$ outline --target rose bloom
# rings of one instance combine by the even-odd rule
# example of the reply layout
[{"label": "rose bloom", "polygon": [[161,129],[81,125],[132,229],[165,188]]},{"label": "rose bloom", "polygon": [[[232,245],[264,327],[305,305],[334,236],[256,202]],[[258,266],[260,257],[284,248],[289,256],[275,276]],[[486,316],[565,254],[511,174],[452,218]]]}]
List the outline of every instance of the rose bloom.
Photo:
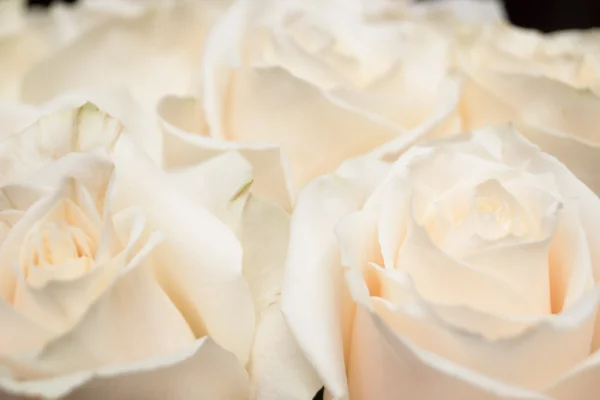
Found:
[{"label": "rose bloom", "polygon": [[460,112],[463,130],[477,129],[489,124],[510,122],[516,125],[527,138],[563,162],[596,193],[600,193],[600,177],[595,166],[595,161],[600,155],[600,137],[596,128],[600,122],[600,35],[597,30],[560,32],[546,35],[497,23],[461,36],[458,60],[459,67],[464,75]]},{"label": "rose bloom", "polygon": [[399,156],[403,147],[393,142],[370,154],[344,163],[337,172],[314,179],[299,195],[293,216],[282,307],[292,330],[325,385],[330,399],[429,399],[596,400],[600,387],[598,308],[600,300],[600,250],[600,200],[570,169],[526,140],[511,126],[500,126],[418,145]]},{"label": "rose bloom", "polygon": [[[0,99],[23,106],[40,107],[65,94],[82,93],[97,103],[98,97],[118,101],[127,98],[134,104],[146,125],[140,131],[147,131],[142,146],[157,161],[160,153],[160,136],[157,132],[155,110],[158,100],[168,94],[186,95],[199,65],[206,35],[214,23],[230,4],[231,0],[192,1],[170,0],[150,0],[146,1],[128,0],[82,0],[71,6],[52,6],[49,11],[26,15],[12,11],[10,20],[21,20],[5,39],[0,32],[0,59],[10,60],[0,66]],[[10,4],[23,6],[24,1],[8,0]],[[0,103],[0,114],[4,105]],[[130,127],[129,121],[123,121]]]},{"label": "rose bloom", "polygon": [[[168,96],[158,105],[163,129],[164,162],[168,163],[183,152],[198,159],[206,158],[224,149],[235,149],[245,155],[255,167],[255,192],[289,209],[299,188],[318,175],[332,171],[345,159],[363,154],[392,139],[402,136],[410,143],[420,136],[411,132],[417,126],[430,125],[453,110],[459,101],[458,80],[450,71],[453,61],[453,36],[446,34],[455,21],[470,24],[499,19],[501,15],[496,4],[459,1],[421,4],[410,1],[364,0],[341,1],[241,0],[236,2],[218,22],[207,39],[199,80],[194,86],[192,97]],[[455,125],[455,120],[448,120],[447,125]]]},{"label": "rose bloom", "polygon": [[56,43],[52,34],[52,25],[48,16],[27,16],[24,2],[19,0],[5,0],[0,3],[0,57],[3,61],[0,65],[0,102],[12,101],[18,98],[21,82],[26,72],[29,68],[51,52]]},{"label": "rose bloom", "polygon": [[132,18],[137,15],[143,14],[157,0],[150,0],[136,6],[128,0],[108,0],[100,2],[93,0],[78,1],[77,6],[56,2],[46,9],[35,9],[27,10],[25,0],[5,0],[0,3],[0,56],[3,61],[0,67],[0,102],[19,101],[21,96],[23,80],[31,69],[35,69],[36,64],[60,50],[81,35],[94,27],[127,17]]},{"label": "rose bloom", "polygon": [[226,9],[230,2],[226,0],[202,1],[167,1],[153,0],[145,2],[116,1],[112,0],[104,2],[89,0],[84,2],[72,11],[71,19],[84,18],[98,20],[93,27],[78,34],[68,44],[35,65],[23,79],[21,98],[23,102],[36,104],[48,101],[62,93],[75,91],[100,92],[110,89],[125,87],[131,92],[135,100],[148,108],[153,108],[160,97],[166,94],[184,94],[189,87],[195,67],[199,63],[206,34],[220,14]]},{"label": "rose bloom", "polygon": [[86,399],[257,399],[306,398],[305,387],[317,380],[297,350],[282,318],[279,301],[288,234],[289,217],[283,210],[249,194],[252,177],[251,165],[238,153],[226,153],[207,162],[161,170],[135,144],[120,122],[88,103],[74,109],[57,109],[19,133],[5,133],[0,142],[0,359],[0,398],[5,399],[46,398]]}]

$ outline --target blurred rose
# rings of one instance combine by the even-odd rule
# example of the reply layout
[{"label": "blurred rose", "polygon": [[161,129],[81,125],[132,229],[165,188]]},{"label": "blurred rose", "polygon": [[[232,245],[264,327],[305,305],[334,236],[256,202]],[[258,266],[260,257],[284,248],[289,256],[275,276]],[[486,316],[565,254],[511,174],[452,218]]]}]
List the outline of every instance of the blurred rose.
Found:
[{"label": "blurred rose", "polygon": [[28,69],[53,50],[54,44],[48,32],[44,28],[48,26],[48,17],[40,17],[36,18],[27,16],[24,2],[20,0],[5,0],[0,3],[0,60],[0,102],[13,101],[18,98],[22,79]]},{"label": "blurred rose", "polygon": [[600,156],[600,135],[596,127],[600,124],[600,32],[594,30],[577,32],[563,32],[546,35],[500,24],[487,26],[464,39],[464,51],[459,62],[466,75],[463,97],[460,110],[464,129],[469,130],[500,122],[510,122],[516,125],[526,137],[563,162],[596,193],[600,193],[600,178],[594,163]]},{"label": "blurred rose", "polygon": [[10,20],[20,20],[6,35],[0,34],[0,58],[10,60],[0,66],[0,119],[3,108],[15,105],[38,107],[66,94],[81,94],[95,102],[99,98],[109,102],[128,102],[135,105],[136,117],[129,116],[124,123],[135,132],[144,132],[141,143],[155,160],[160,156],[160,137],[156,125],[155,107],[161,97],[168,94],[184,95],[188,92],[202,55],[205,36],[214,23],[230,4],[231,0],[191,1],[167,0],[134,1],[128,0],[83,0],[72,6],[60,5],[52,6],[48,13],[39,12],[30,16],[18,11],[17,1],[10,0]]},{"label": "blurred rose", "polygon": [[[134,145],[121,123],[88,104],[74,110],[54,112],[21,132],[3,135],[0,145],[0,203],[1,227],[0,260],[0,397],[91,399],[276,399],[268,396],[286,388],[299,392],[307,380],[315,380],[287,332],[278,305],[288,233],[288,216],[280,209],[247,194],[252,177],[250,165],[237,153],[227,153],[203,164],[162,171]],[[289,370],[298,372],[296,376],[285,377]]]},{"label": "blurred rose", "polygon": [[299,195],[293,217],[282,308],[301,347],[318,372],[331,396],[336,399],[514,399],[592,400],[598,398],[600,367],[597,351],[600,341],[596,320],[600,298],[600,253],[596,244],[600,239],[600,199],[561,163],[528,142],[512,128],[492,128],[414,147],[398,158],[394,146],[344,164],[336,173],[315,179]]},{"label": "blurred rose", "polygon": [[21,90],[24,78],[31,69],[35,69],[36,64],[67,45],[89,29],[115,19],[122,18],[126,15],[132,17],[137,14],[141,14],[145,8],[128,6],[125,0],[112,1],[108,0],[102,3],[93,0],[79,1],[77,7],[67,5],[61,2],[55,2],[47,9],[26,9],[26,0],[3,0],[0,4],[0,57],[3,61],[0,65],[0,102],[12,102],[22,100]]},{"label": "blurred rose", "polygon": [[468,21],[497,20],[500,14],[496,5],[488,2],[468,15],[464,11],[479,2],[456,1],[421,5],[406,1],[264,1],[242,0],[235,3],[215,27],[208,39],[202,65],[202,78],[196,85],[196,99],[172,97],[164,99],[159,108],[164,130],[164,161],[168,164],[181,156],[204,160],[222,149],[239,149],[252,163],[255,170],[255,192],[289,208],[296,191],[315,176],[332,171],[345,159],[362,154],[396,137],[403,137],[408,145],[422,136],[410,130],[421,125],[455,125],[454,109],[459,100],[457,79],[450,74],[452,38],[442,26],[451,25],[449,21]]},{"label": "blurred rose", "polygon": [[169,93],[182,94],[187,91],[196,65],[200,62],[205,35],[219,15],[230,3],[226,0],[204,1],[151,1],[133,8],[134,4],[124,0],[107,2],[87,1],[71,12],[76,17],[85,17],[102,21],[71,41],[68,45],[36,65],[24,78],[22,100],[31,103],[45,102],[66,91],[82,91],[95,92],[122,87],[129,89],[137,101],[148,107],[153,107],[161,96]]}]

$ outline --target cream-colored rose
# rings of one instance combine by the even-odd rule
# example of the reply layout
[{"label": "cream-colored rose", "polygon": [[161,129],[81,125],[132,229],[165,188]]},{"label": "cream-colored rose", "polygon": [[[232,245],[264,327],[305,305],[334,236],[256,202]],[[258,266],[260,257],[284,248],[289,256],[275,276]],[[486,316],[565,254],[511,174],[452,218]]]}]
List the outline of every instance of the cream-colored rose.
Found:
[{"label": "cream-colored rose", "polygon": [[256,178],[254,190],[289,209],[298,189],[315,176],[332,171],[344,160],[364,153],[394,138],[401,137],[409,144],[422,136],[412,128],[438,123],[455,124],[454,110],[458,102],[458,82],[449,70],[452,63],[452,37],[440,22],[497,19],[499,13],[490,12],[489,4],[477,15],[464,16],[465,1],[422,5],[410,1],[366,0],[338,1],[240,0],[233,5],[209,35],[202,63],[202,76],[196,87],[195,98],[168,97],[164,99],[159,108],[164,130],[164,161],[168,164],[181,156],[199,159],[208,158],[224,149],[237,149],[253,163]]},{"label": "cream-colored rose", "polygon": [[40,103],[48,101],[63,92],[79,91],[98,92],[124,87],[129,90],[137,101],[149,108],[153,108],[160,97],[166,94],[186,94],[195,70],[200,61],[205,35],[219,15],[229,4],[229,0],[205,1],[151,1],[136,5],[122,0],[102,2],[87,1],[71,12],[76,16],[99,19],[101,23],[79,35],[67,45],[39,63],[24,78],[22,100],[29,103]]},{"label": "cream-colored rose", "polygon": [[[49,12],[23,18],[25,22],[20,35],[7,37],[5,51],[0,41],[0,58],[12,60],[0,67],[0,97],[6,91],[6,100],[32,106],[40,106],[64,94],[83,93],[95,101],[97,97],[106,98],[120,91],[119,97],[129,96],[139,109],[144,127],[133,131],[145,131],[143,145],[155,160],[160,153],[160,136],[154,126],[156,105],[159,99],[167,94],[186,95],[199,66],[206,34],[220,15],[230,4],[231,0],[192,1],[166,0],[133,1],[129,0],[82,0],[72,7],[52,7]],[[35,41],[28,47],[23,44],[25,40]],[[3,89],[3,78],[6,78],[8,89]]]},{"label": "cream-colored rose", "polygon": [[596,400],[600,383],[598,308],[600,301],[600,250],[600,199],[560,162],[535,147],[511,127],[497,127],[416,146],[398,158],[394,147],[345,163],[336,173],[316,178],[300,193],[293,216],[282,310],[301,347],[318,372],[332,399],[377,399]]},{"label": "cream-colored rose", "polygon": [[[76,109],[60,110],[43,118],[23,131],[4,135],[0,141],[0,326],[0,398],[135,399],[275,399],[272,394],[286,389],[299,391],[315,377],[294,346],[278,307],[287,241],[289,218],[284,211],[247,194],[252,177],[250,165],[237,153],[227,153],[208,162],[164,171],[136,146],[119,121],[88,104]],[[285,377],[285,370],[298,371],[297,376]]]},{"label": "cream-colored rose", "polygon": [[600,33],[596,30],[563,32],[546,35],[500,24],[487,26],[473,35],[466,35],[463,41],[464,48],[458,63],[465,75],[464,87],[460,111],[464,130],[478,129],[491,123],[508,122],[515,124],[527,138],[563,162],[596,193],[600,193],[600,177],[595,168],[595,161],[600,155],[600,135],[596,128],[600,123]]},{"label": "cream-colored rose", "polygon": [[0,3],[0,60],[0,102],[13,101],[18,98],[22,79],[28,69],[51,52],[54,47],[54,43],[47,30],[43,29],[46,21],[40,18],[27,17],[24,1],[18,0],[5,0]]},{"label": "cream-colored rose", "polygon": [[27,10],[27,0],[3,0],[0,4],[0,64],[0,103],[20,101],[22,90],[23,80],[29,71],[35,69],[35,65],[70,43],[83,33],[97,26],[125,15],[132,16],[136,13],[141,14],[142,10],[139,6],[135,9],[126,6],[125,0],[108,1],[101,3],[92,0],[80,1],[77,7],[72,7],[60,2],[56,2],[47,9],[37,9]]},{"label": "cream-colored rose", "polygon": [[[103,51],[102,45],[107,39],[102,33],[94,35],[95,31],[113,31],[111,27],[128,22],[132,25],[156,7],[155,0],[136,5],[126,0],[108,0],[100,3],[93,0],[79,1],[77,7],[67,6],[60,2],[53,5],[47,10],[33,10],[27,13],[24,0],[7,0],[0,2],[0,99],[0,123],[2,134],[11,133],[21,130],[41,116],[47,114],[60,107],[86,99],[102,105],[116,115],[135,132],[144,132],[146,137],[144,142],[150,150],[156,146],[158,136],[152,107],[149,113],[134,95],[139,93],[130,89],[125,80],[112,84],[103,81],[90,69],[83,71],[83,66],[91,60],[66,60],[66,65],[55,65],[65,61],[61,55],[55,60],[55,54],[72,55],[73,50],[67,50],[77,44],[80,36],[84,38],[90,36],[100,38],[95,45],[84,45],[80,56],[90,58],[86,52]],[[112,83],[119,78],[114,74],[109,74]],[[93,60],[92,65],[97,66],[99,60]],[[166,94],[171,91],[163,87]],[[159,98],[164,93],[154,95]],[[82,73],[88,80],[82,78]],[[126,46],[125,41],[120,44]]]}]

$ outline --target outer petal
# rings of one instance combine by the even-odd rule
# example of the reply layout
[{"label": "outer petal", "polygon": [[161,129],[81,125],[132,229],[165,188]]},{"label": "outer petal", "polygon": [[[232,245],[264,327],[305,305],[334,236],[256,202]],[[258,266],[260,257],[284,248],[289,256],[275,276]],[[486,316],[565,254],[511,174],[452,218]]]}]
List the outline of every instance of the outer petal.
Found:
[{"label": "outer petal", "polygon": [[291,209],[292,195],[288,178],[287,167],[282,159],[279,147],[274,144],[265,143],[257,144],[228,142],[211,138],[198,100],[190,98],[179,98],[172,96],[162,99],[158,109],[163,135],[163,163],[165,168],[184,167],[193,164],[204,162],[227,151],[239,151],[252,166],[254,180],[251,188],[252,192],[261,198],[275,203],[287,210]]},{"label": "outer petal", "polygon": [[[386,277],[385,272],[398,272],[380,269],[364,268],[369,261],[377,261],[379,251],[375,237],[375,218],[362,211],[343,218],[337,228],[342,254],[343,263],[351,269],[347,272],[354,298],[368,307],[372,307],[388,328],[404,339],[426,351],[441,357],[447,361],[472,369],[473,373],[521,386],[538,389],[587,356],[591,340],[595,311],[592,297],[585,304],[577,303],[575,311],[571,310],[559,320],[549,323],[543,320],[522,326],[521,321],[494,319],[491,315],[482,321],[487,325],[496,325],[496,329],[509,329],[513,331],[507,338],[488,339],[461,326],[454,328],[443,318],[459,318],[477,323],[478,316],[471,310],[452,309],[425,302],[411,283],[392,282],[393,276]],[[540,366],[532,370],[527,367],[530,359],[540,359]],[[356,288],[356,279],[362,279],[361,286]],[[411,265],[428,259],[419,260],[405,263]],[[548,347],[557,348],[552,352],[547,352]],[[380,277],[373,276],[373,272],[377,273]],[[449,281],[446,277],[440,281]],[[387,299],[394,301],[393,305]]]},{"label": "outer petal", "polygon": [[176,304],[198,337],[208,333],[220,345],[236,354],[243,363],[248,359],[254,327],[254,312],[250,290],[242,275],[242,249],[235,235],[221,222],[179,189],[175,183],[162,171],[151,163],[132,142],[130,138],[124,136],[117,144],[113,155],[117,171],[117,204],[140,206],[147,214],[149,228],[161,232],[166,240],[160,245],[152,258],[160,281],[167,294]]},{"label": "outer petal", "polygon": [[[0,65],[0,101],[18,101],[20,94],[20,85],[24,76],[29,69],[52,51],[53,47],[50,40],[32,29],[27,29],[26,25],[20,28],[21,31],[14,32],[10,35],[4,35],[0,31],[0,55],[2,62]],[[24,7],[23,1],[5,1],[0,4],[0,23],[3,29],[9,29],[13,22],[3,19],[2,14],[12,14],[10,10],[4,8],[16,6]],[[22,22],[14,21],[18,25],[22,25],[26,21],[24,16]]]},{"label": "outer petal", "polygon": [[596,172],[600,166],[600,134],[597,143],[588,143],[580,141],[573,137],[555,131],[531,128],[527,126],[520,126],[519,129],[528,139],[539,146],[543,151],[556,157],[568,167],[573,173],[576,176],[598,195],[600,195],[600,176]]},{"label": "outer petal", "polygon": [[359,307],[354,322],[351,354],[348,369],[350,385],[350,395],[353,400],[367,400],[374,399],[389,400],[402,398],[411,399],[434,400],[446,398],[451,394],[453,399],[509,400],[550,400],[546,396],[489,380],[450,363],[418,348],[393,334],[377,316],[373,315],[366,309]]},{"label": "outer petal", "polygon": [[254,197],[250,196],[244,208],[244,213],[241,223],[241,240],[244,252],[243,262],[244,268],[244,275],[250,286],[258,314],[277,301],[280,295],[284,279],[285,263],[288,248],[290,229],[290,218],[288,214],[279,208]]},{"label": "outer petal", "polygon": [[206,2],[179,2],[163,9],[155,8],[132,18],[115,18],[86,32],[67,46],[41,62],[24,78],[23,95],[25,101],[35,103],[47,101],[62,92],[77,90],[93,91],[119,88],[125,83],[145,109],[151,110],[162,95],[169,93],[185,93],[192,79],[193,66],[197,64],[201,55],[205,35],[215,19],[228,3],[224,1]]},{"label": "outer petal", "polygon": [[347,387],[344,360],[344,339],[349,333],[344,325],[343,314],[340,262],[336,239],[334,233],[334,227],[340,217],[361,207],[365,194],[345,180],[336,176],[328,175],[314,180],[300,193],[292,220],[290,240],[282,302],[282,310],[300,347],[323,381],[328,390],[337,397],[341,398],[347,395]]},{"label": "outer petal", "polygon": [[27,319],[16,311],[11,304],[4,299],[0,297],[0,319],[3,325],[0,335],[0,342],[2,345],[0,348],[0,356],[5,356],[26,351],[40,346],[49,337],[50,333],[40,326]]},{"label": "outer petal", "polygon": [[[254,143],[266,143],[279,144],[292,163],[291,171],[294,188],[298,189],[317,175],[332,171],[345,159],[368,151],[394,137],[394,130],[370,118],[335,104],[327,98],[327,94],[307,81],[284,69],[275,67],[282,63],[273,62],[268,36],[272,29],[278,30],[268,23],[278,24],[283,8],[263,2],[242,1],[236,2],[212,32],[207,42],[203,68],[202,97],[205,103],[207,125],[212,135],[217,138]],[[282,47],[282,52],[294,44],[286,42]],[[251,50],[253,45],[263,45],[261,49]],[[265,35],[259,34],[263,28],[268,31]],[[259,26],[267,20],[267,25]]]},{"label": "outer petal", "polygon": [[108,398],[118,400],[162,400],[166,398],[177,400],[213,399],[218,400],[249,400],[248,379],[246,372],[235,357],[225,351],[209,339],[205,338],[169,357],[157,358],[138,363],[122,366],[105,368],[92,372],[85,372],[45,381],[16,382],[0,378],[1,395],[8,400],[22,399],[23,394],[48,398],[59,398],[66,395],[67,400],[100,400]]},{"label": "outer petal", "polygon": [[[472,92],[472,101],[465,104],[464,113],[468,119],[475,118],[479,119],[479,124],[506,122],[522,123],[526,125],[523,133],[532,141],[567,165],[571,169],[577,172],[579,177],[596,192],[600,192],[600,184],[595,170],[600,149],[600,136],[593,127],[600,123],[600,99],[588,90],[576,90],[562,83],[543,78],[523,75],[501,73],[468,67],[467,72],[485,94],[476,94]],[[483,107],[495,111],[485,113],[491,118],[483,118],[477,115]],[[469,124],[471,129],[480,127]],[[469,104],[474,107],[469,110]],[[483,103],[487,99],[491,102]],[[471,90],[476,91],[474,86]]]},{"label": "outer petal", "polygon": [[147,248],[134,258],[128,269],[102,297],[91,308],[79,324],[71,331],[62,337],[50,343],[41,353],[33,365],[34,369],[40,368],[42,376],[48,374],[55,376],[81,371],[92,370],[105,366],[139,362],[150,358],[172,354],[194,342],[194,335],[184,319],[156,281],[148,263],[144,259],[151,248]]},{"label": "outer petal", "polygon": [[598,380],[600,373],[600,353],[596,352],[586,361],[569,372],[557,382],[545,391],[556,400],[568,400],[572,399],[591,400],[596,399],[600,386]]},{"label": "outer petal", "polygon": [[195,201],[197,201],[215,216],[232,228],[236,228],[240,217],[238,207],[235,207],[235,200],[243,194],[252,184],[252,167],[239,153],[231,152],[215,157],[203,163],[181,168],[173,169],[168,171],[171,179],[178,184],[179,188]]},{"label": "outer petal", "polygon": [[300,350],[283,317],[278,302],[265,310],[257,329],[250,367],[253,391],[253,398],[257,400],[302,400],[311,399],[322,385],[320,380]]},{"label": "outer petal", "polygon": [[340,163],[348,158],[360,155],[394,138],[396,134],[391,128],[351,111],[346,110],[331,103],[318,88],[291,76],[288,72],[278,68],[258,70],[239,69],[231,79],[229,93],[225,137],[236,141],[279,143],[292,164],[291,173],[295,188],[300,188],[312,178],[335,169]]},{"label": "outer petal", "polygon": [[27,106],[13,104],[11,103],[4,104],[0,104],[0,126],[2,127],[0,131],[0,137],[20,131],[25,128],[38,118],[38,114],[36,108]]}]

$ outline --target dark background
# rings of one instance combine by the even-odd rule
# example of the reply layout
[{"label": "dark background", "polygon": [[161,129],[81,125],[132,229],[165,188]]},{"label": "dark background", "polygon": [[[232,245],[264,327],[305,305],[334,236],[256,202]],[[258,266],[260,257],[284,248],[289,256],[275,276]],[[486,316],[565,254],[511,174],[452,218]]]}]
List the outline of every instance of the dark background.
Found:
[{"label": "dark background", "polygon": [[[510,18],[513,23],[520,26],[538,29],[545,32],[559,30],[579,28],[587,28],[600,26],[600,0],[504,0]],[[28,0],[31,5],[41,6],[57,1],[61,1],[69,3],[73,3],[77,0]]]}]

